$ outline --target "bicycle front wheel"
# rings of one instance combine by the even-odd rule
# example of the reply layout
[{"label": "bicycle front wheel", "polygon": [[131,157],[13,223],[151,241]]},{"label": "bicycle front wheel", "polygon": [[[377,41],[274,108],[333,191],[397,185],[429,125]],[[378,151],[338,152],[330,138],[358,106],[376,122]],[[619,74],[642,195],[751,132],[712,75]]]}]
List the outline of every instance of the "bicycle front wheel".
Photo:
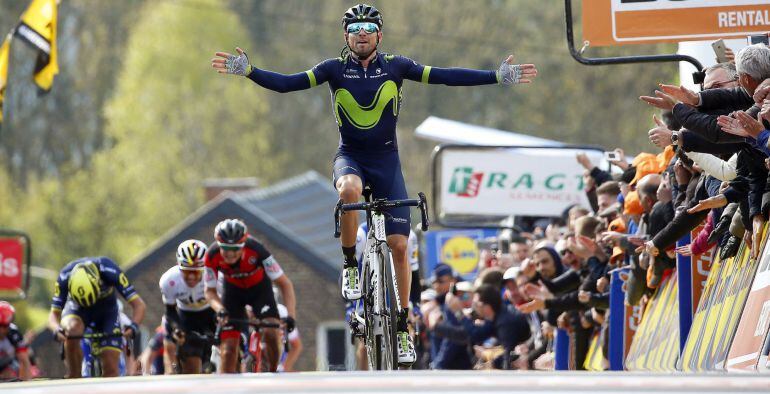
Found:
[{"label": "bicycle front wheel", "polygon": [[393,270],[394,266],[391,253],[389,247],[383,243],[380,249],[380,256],[383,267],[381,271],[383,274],[380,283],[380,287],[384,296],[380,298],[385,302],[381,309],[383,316],[383,359],[384,369],[389,370],[398,370],[398,358],[396,333],[399,308],[399,299],[397,295],[397,286]]}]

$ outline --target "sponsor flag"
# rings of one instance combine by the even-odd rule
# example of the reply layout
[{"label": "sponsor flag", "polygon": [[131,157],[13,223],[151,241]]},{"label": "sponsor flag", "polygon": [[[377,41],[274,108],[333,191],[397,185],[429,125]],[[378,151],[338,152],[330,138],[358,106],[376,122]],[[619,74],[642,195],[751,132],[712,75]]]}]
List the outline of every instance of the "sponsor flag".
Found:
[{"label": "sponsor flag", "polygon": [[9,63],[9,56],[11,36],[9,35],[0,47],[0,125],[3,120],[3,106],[4,96],[7,84],[8,71]]},{"label": "sponsor flag", "polygon": [[20,22],[15,31],[16,35],[38,50],[38,55],[34,70],[33,78],[37,86],[44,92],[49,91],[53,83],[54,77],[58,73],[57,46],[57,0],[33,0],[22,16]]}]

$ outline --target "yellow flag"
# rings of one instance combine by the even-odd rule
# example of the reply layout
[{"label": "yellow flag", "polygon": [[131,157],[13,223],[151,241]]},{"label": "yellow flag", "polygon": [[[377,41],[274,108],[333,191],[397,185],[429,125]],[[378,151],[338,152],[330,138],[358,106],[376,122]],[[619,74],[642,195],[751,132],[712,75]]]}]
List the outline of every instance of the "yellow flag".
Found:
[{"label": "yellow flag", "polygon": [[9,54],[11,37],[9,33],[5,40],[0,48],[0,124],[3,120],[3,103],[7,82],[9,59]]},{"label": "yellow flag", "polygon": [[55,76],[58,72],[57,49],[57,0],[33,0],[22,16],[19,24],[16,29],[16,34],[39,51],[34,71],[34,81],[41,90],[46,91],[50,90]]}]

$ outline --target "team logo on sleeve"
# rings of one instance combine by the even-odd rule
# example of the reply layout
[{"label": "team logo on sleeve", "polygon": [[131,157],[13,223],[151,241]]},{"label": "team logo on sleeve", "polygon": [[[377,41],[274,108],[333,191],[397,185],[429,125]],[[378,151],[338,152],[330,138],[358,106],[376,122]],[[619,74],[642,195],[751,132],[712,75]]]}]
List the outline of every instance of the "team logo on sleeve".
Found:
[{"label": "team logo on sleeve", "polygon": [[266,271],[270,273],[276,273],[281,272],[281,268],[280,266],[274,258],[275,257],[271,256],[269,257],[263,261],[263,267],[264,265]]}]

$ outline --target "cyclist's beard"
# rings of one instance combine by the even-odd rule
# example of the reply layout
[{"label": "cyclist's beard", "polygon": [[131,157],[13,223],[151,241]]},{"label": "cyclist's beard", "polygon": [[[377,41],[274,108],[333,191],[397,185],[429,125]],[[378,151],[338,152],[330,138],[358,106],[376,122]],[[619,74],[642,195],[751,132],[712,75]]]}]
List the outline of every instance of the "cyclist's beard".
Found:
[{"label": "cyclist's beard", "polygon": [[361,60],[368,59],[371,54],[376,51],[379,43],[378,39],[374,46],[374,48],[366,52],[361,52],[350,47],[348,43],[348,48],[353,55],[354,55],[356,59]]}]

